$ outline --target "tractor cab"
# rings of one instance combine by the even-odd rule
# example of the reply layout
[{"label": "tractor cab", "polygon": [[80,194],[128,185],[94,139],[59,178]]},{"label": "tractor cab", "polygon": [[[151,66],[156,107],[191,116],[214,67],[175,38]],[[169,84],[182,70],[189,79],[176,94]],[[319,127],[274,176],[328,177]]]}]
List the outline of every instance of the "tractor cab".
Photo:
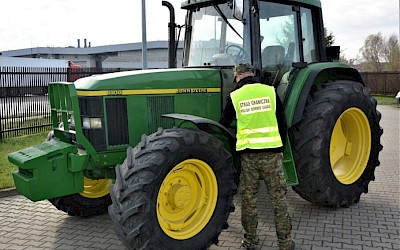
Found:
[{"label": "tractor cab", "polygon": [[203,0],[205,1],[187,1],[181,6],[188,10],[184,64],[188,67],[221,66],[230,66],[241,63],[250,63],[255,67],[256,73],[263,83],[277,87],[279,94],[283,99],[290,77],[291,69],[306,67],[308,63],[327,61],[323,41],[317,37],[323,37],[323,28],[320,2],[312,0],[288,1],[284,3],[262,0],[253,1],[247,0],[217,1]]}]

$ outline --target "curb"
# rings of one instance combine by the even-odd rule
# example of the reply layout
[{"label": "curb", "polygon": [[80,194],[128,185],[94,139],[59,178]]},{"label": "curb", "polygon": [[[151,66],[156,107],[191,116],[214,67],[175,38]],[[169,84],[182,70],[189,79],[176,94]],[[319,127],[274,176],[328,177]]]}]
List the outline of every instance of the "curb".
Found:
[{"label": "curb", "polygon": [[0,199],[3,198],[19,195],[19,194],[16,190],[15,188],[10,188],[6,189],[0,190]]}]

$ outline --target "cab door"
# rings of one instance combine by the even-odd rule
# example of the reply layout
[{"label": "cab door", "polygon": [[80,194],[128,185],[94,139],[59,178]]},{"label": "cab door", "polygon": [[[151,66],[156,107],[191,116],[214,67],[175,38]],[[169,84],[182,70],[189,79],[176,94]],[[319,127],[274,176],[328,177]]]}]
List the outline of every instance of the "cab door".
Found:
[{"label": "cab door", "polygon": [[290,71],[297,65],[306,66],[307,64],[320,61],[319,44],[316,43],[315,31],[317,28],[314,23],[313,10],[305,7],[264,1],[259,1],[259,22],[260,44],[261,66],[261,76],[263,83],[277,87],[281,99],[284,95],[287,87]]}]

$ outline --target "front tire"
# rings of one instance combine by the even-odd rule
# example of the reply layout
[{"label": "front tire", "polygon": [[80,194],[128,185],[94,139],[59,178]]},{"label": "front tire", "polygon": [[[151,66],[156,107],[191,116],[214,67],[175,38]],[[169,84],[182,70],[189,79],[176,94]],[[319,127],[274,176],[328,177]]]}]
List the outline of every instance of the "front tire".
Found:
[{"label": "front tire", "polygon": [[84,188],[83,192],[75,194],[54,198],[49,200],[57,209],[65,212],[72,216],[88,217],[101,215],[107,213],[108,207],[111,203],[111,199],[109,193],[109,188],[112,182],[110,179],[106,179],[92,180],[85,177],[84,182]]},{"label": "front tire", "polygon": [[337,81],[316,86],[309,95],[303,115],[302,120],[291,129],[290,133],[292,140],[294,157],[299,181],[299,185],[292,187],[300,196],[309,201],[316,204],[333,207],[347,207],[352,204],[358,202],[362,193],[367,193],[369,182],[375,179],[374,172],[376,167],[380,164],[378,158],[381,149],[380,138],[383,132],[379,125],[381,114],[376,110],[377,102],[371,96],[367,88],[360,83],[349,81]]},{"label": "front tire", "polygon": [[205,249],[213,243],[217,242],[220,233],[229,216],[229,210],[236,188],[234,181],[234,168],[231,156],[220,141],[208,134],[199,130],[179,129],[159,129],[156,133],[143,137],[141,142],[134,148],[127,149],[127,157],[123,164],[116,166],[116,182],[111,187],[110,192],[113,203],[109,208],[109,214],[114,224],[114,228],[118,236],[129,249]]}]

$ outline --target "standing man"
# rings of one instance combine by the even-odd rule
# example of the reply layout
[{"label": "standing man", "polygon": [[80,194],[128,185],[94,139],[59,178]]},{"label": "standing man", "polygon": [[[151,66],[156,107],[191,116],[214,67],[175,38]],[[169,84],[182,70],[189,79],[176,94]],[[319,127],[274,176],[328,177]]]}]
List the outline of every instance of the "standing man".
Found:
[{"label": "standing man", "polygon": [[286,195],[287,187],[283,171],[282,160],[283,145],[286,137],[286,123],[282,104],[273,87],[259,83],[254,76],[253,70],[250,64],[239,64],[234,67],[234,76],[238,86],[230,95],[220,121],[222,125],[228,127],[235,117],[237,118],[236,150],[240,152],[242,169],[240,176],[240,192],[242,200],[242,214],[241,219],[245,234],[241,245],[246,249],[254,249],[259,242],[257,231],[258,222],[256,206],[260,178],[264,180],[273,206],[278,245],[280,250],[293,249],[295,245],[291,237],[291,220],[289,215]]}]

